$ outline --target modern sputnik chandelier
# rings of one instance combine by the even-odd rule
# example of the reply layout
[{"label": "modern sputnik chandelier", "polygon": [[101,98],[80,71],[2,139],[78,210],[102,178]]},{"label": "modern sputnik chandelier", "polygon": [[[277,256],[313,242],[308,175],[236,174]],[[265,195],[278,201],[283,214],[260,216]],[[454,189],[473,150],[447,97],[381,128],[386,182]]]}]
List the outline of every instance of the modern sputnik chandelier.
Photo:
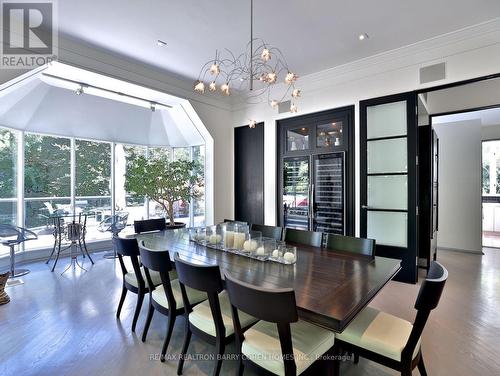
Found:
[{"label": "modern sputnik chandelier", "polygon": [[[253,0],[250,0],[250,39],[243,54],[236,55],[226,48],[224,53],[216,51],[214,58],[203,65],[197,80],[194,85],[194,91],[202,94],[206,92],[213,93],[219,92],[223,95],[229,96],[233,90],[238,91],[250,90],[246,97],[248,103],[260,103],[265,99],[269,105],[275,108],[283,101],[290,99],[290,112],[295,113],[297,109],[296,101],[301,95],[301,91],[295,86],[298,76],[290,70],[282,53],[278,48],[270,46],[261,39],[253,37]],[[255,127],[256,121],[250,120],[250,128]]]}]

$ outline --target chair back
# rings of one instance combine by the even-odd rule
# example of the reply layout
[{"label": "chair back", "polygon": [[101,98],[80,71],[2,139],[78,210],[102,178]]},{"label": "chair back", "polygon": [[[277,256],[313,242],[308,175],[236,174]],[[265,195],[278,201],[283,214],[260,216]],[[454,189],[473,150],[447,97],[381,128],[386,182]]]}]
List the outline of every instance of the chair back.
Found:
[{"label": "chair back", "polygon": [[[159,273],[168,303],[169,310],[176,311],[177,309],[177,304],[173,292],[169,275],[169,273],[172,269],[171,259],[168,250],[154,250],[146,247],[143,240],[138,243],[142,263],[144,267],[144,271],[149,288],[150,295],[155,289],[155,286],[151,278],[150,269]],[[152,294],[149,298],[152,299]]]},{"label": "chair back", "polygon": [[241,348],[244,337],[239,319],[238,310],[245,312],[253,316],[258,319],[274,323],[277,325],[281,350],[285,371],[285,375],[296,375],[296,370],[291,333],[290,323],[298,321],[298,315],[296,305],[295,294],[293,289],[277,289],[269,290],[240,281],[236,279],[226,272],[225,274],[226,286],[231,304],[234,329],[237,343],[241,355]]},{"label": "chair back", "polygon": [[186,292],[185,286],[198,290],[206,292],[216,330],[216,336],[223,340],[226,338],[226,331],[220,306],[219,293],[223,291],[223,286],[219,266],[217,265],[197,265],[180,259],[179,253],[176,253],[174,258],[178,277],[181,289],[186,315],[191,312],[191,303]]},{"label": "chair back", "polygon": [[161,275],[162,273],[167,274],[172,270],[171,259],[168,250],[154,250],[146,247],[145,242],[143,240],[138,243],[138,245],[142,263],[147,269],[159,272]]},{"label": "chair back", "polygon": [[181,259],[177,252],[174,257],[179,282],[191,288],[209,293],[213,293],[217,294],[223,291],[223,285],[220,270],[218,265],[197,265]]},{"label": "chair back", "polygon": [[317,232],[295,229],[289,228],[285,228],[285,242],[291,242],[306,245],[317,247],[322,247],[322,232]]},{"label": "chair back", "polygon": [[271,238],[277,240],[281,240],[282,238],[282,234],[283,230],[282,227],[269,226],[265,225],[254,224],[253,223],[251,227],[252,231],[257,231],[261,232],[263,237],[266,237]]},{"label": "chair back", "polygon": [[365,255],[374,257],[375,253],[375,240],[371,239],[359,238],[347,236],[338,235],[334,234],[328,234],[327,237],[326,248],[333,250],[353,253]]},{"label": "chair back", "polygon": [[427,277],[422,283],[415,305],[417,313],[409,338],[402,352],[401,360],[405,362],[411,362],[415,348],[422,334],[431,311],[437,307],[448,276],[448,271],[438,261],[432,261]]},{"label": "chair back", "polygon": [[141,273],[140,268],[139,256],[140,254],[138,244],[136,238],[126,238],[114,237],[112,241],[117,253],[122,271],[124,276],[128,271],[124,263],[123,257],[129,257],[131,261],[137,281],[139,286],[145,287],[145,282]]},{"label": "chair back", "polygon": [[295,293],[293,289],[267,289],[240,281],[233,277],[227,272],[225,272],[226,289],[228,292],[231,304],[238,309],[245,312],[258,319],[275,323],[289,323],[298,321],[298,315],[296,306]]},{"label": "chair back", "polygon": [[152,219],[144,220],[134,221],[134,229],[135,233],[139,233],[155,231],[162,231],[166,229],[166,222],[165,218],[154,218],[156,219]]},{"label": "chair back", "polygon": [[440,300],[441,295],[448,277],[448,271],[438,261],[432,261],[427,277],[422,283],[416,300],[415,307],[418,310],[432,310],[436,308]]}]

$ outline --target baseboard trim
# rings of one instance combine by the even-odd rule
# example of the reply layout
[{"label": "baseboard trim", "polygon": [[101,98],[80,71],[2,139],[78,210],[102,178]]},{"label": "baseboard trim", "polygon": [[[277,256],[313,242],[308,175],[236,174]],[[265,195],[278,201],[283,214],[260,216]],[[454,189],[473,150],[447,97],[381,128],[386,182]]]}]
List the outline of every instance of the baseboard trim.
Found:
[{"label": "baseboard trim", "polygon": [[473,254],[484,255],[484,254],[481,249],[481,251],[471,250],[455,248],[447,247],[438,247],[438,252],[441,250],[447,251],[451,251],[456,252]]}]

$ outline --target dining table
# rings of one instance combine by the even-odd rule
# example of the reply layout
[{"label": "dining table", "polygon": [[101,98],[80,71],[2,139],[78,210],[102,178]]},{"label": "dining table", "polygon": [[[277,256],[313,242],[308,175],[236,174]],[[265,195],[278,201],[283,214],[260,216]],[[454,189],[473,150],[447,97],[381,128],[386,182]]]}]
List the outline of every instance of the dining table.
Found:
[{"label": "dining table", "polygon": [[183,260],[201,265],[219,265],[223,279],[226,271],[239,280],[264,288],[271,289],[293,288],[295,292],[298,315],[302,319],[336,332],[342,332],[346,327],[370,302],[397,273],[401,269],[400,260],[376,256],[374,257],[293,243],[286,243],[297,247],[297,255],[295,264],[283,264],[269,260],[263,261],[218,249],[211,248],[190,240],[187,228],[137,234],[126,232],[118,236],[127,238],[134,237],[139,241],[144,241],[144,245],[151,249],[169,252],[172,262],[176,251]]}]

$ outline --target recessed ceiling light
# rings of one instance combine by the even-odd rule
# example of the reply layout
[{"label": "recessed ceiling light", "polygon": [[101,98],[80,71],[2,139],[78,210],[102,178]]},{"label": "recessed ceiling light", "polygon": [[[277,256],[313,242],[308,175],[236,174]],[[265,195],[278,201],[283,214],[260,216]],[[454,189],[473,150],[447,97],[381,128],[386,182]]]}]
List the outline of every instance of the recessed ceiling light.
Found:
[{"label": "recessed ceiling light", "polygon": [[158,39],[157,41],[157,45],[160,47],[168,46],[166,45],[168,44],[164,41]]},{"label": "recessed ceiling light", "polygon": [[362,33],[364,34],[360,34],[358,37],[359,40],[362,41],[368,39],[369,37],[367,33]]}]

